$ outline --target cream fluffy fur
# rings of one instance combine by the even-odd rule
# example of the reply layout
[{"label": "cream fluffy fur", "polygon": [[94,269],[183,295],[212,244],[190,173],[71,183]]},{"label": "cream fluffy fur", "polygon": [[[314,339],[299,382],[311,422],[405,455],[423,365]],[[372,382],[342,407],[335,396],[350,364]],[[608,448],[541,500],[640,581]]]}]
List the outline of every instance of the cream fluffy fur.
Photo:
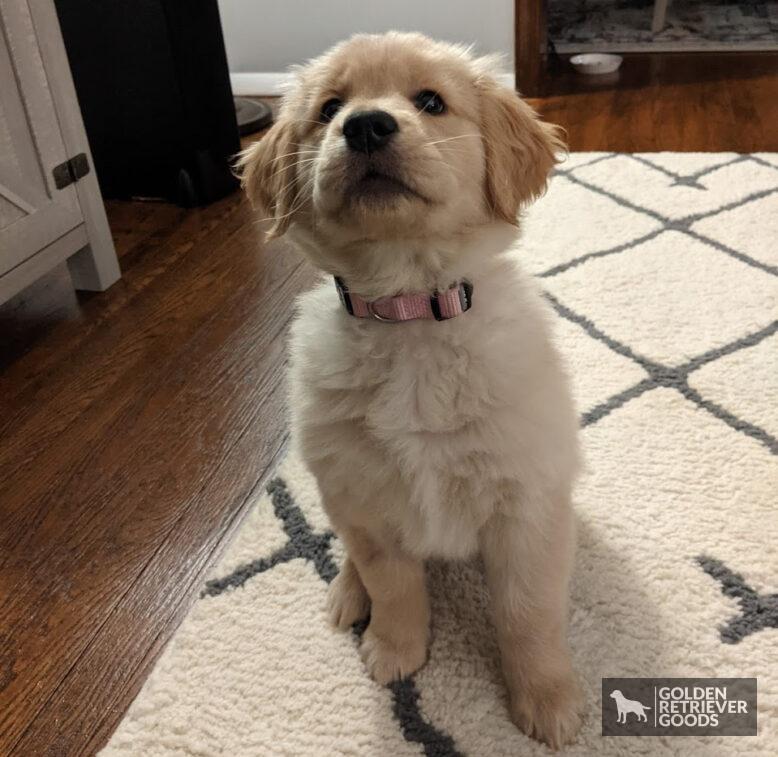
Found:
[{"label": "cream fluffy fur", "polygon": [[[513,719],[524,731],[557,747],[573,738],[580,724],[580,699],[566,645],[567,587],[574,544],[570,492],[578,466],[577,421],[566,378],[551,343],[548,310],[533,282],[521,270],[515,252],[519,206],[541,193],[559,145],[553,128],[543,124],[513,92],[500,87],[488,72],[491,61],[473,60],[465,51],[415,35],[358,36],[300,70],[274,129],[241,159],[246,190],[272,215],[274,235],[285,233],[325,272],[341,275],[352,290],[370,298],[407,291],[443,289],[464,276],[474,284],[473,308],[448,322],[421,321],[392,325],[352,318],[343,310],[330,279],[302,298],[292,330],[290,372],[293,433],[322,493],[324,506],[349,555],[330,593],[332,623],[344,629],[371,613],[360,651],[373,677],[382,683],[415,672],[426,660],[430,621],[423,562],[430,558],[464,559],[481,552],[489,584]],[[348,149],[342,125],[352,112],[385,109],[400,125],[389,146],[371,155]],[[440,116],[418,111],[413,98],[423,89],[440,93],[447,107]],[[334,97],[343,103],[332,120],[318,116],[322,104]],[[375,187],[364,179],[368,170],[391,179]]]}]

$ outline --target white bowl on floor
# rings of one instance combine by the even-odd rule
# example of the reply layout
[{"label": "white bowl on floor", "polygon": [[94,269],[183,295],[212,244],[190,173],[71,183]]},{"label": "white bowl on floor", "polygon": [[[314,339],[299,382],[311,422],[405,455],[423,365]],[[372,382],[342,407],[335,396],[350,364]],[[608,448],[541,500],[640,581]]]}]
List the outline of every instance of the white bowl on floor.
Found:
[{"label": "white bowl on floor", "polygon": [[597,75],[611,73],[617,70],[621,64],[623,59],[621,56],[610,54],[598,54],[588,53],[573,56],[570,61],[574,68],[580,73],[591,75]]}]

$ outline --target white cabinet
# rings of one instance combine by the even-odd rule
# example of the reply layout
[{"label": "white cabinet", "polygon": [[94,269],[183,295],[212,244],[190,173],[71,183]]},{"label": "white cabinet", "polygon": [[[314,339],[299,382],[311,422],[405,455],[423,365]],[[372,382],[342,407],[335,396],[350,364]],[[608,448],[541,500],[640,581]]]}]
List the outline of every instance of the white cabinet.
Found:
[{"label": "white cabinet", "polygon": [[63,260],[67,260],[74,286],[79,289],[104,290],[119,278],[120,273],[83,126],[54,7],[52,0],[0,0],[0,303]]}]

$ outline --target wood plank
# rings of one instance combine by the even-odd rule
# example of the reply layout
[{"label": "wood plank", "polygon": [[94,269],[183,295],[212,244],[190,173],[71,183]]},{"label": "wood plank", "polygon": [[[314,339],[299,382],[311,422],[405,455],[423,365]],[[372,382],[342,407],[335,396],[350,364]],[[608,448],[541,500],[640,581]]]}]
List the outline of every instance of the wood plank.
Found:
[{"label": "wood plank", "polygon": [[565,55],[552,63],[542,89],[547,95],[529,100],[547,119],[565,127],[571,150],[652,151],[727,151],[746,152],[778,150],[778,53],[711,53],[687,54],[626,54],[621,69],[611,76],[588,77],[575,73]]},{"label": "wood plank", "polygon": [[[148,287],[158,284],[158,278],[168,272],[192,251],[209,242],[215,245],[225,228],[234,231],[234,226],[226,226],[225,222],[242,209],[243,215],[236,223],[249,223],[249,212],[234,195],[203,210],[196,210],[154,227],[151,233],[142,237],[137,243],[124,252],[122,263],[128,274],[107,294],[81,296],[83,322],[78,324],[66,323],[52,335],[47,349],[37,351],[10,367],[0,378],[0,434],[8,436],[17,413],[29,412],[30,408],[44,401],[48,394],[60,390],[60,381],[51,373],[52,369],[62,370],[72,357],[78,358],[81,344],[90,344],[96,334],[121,313],[123,320],[124,308]],[[7,308],[15,307],[12,301]],[[23,292],[19,300],[26,298]]]},{"label": "wood plank", "polygon": [[[267,335],[266,314],[255,308],[256,299],[246,296],[236,310],[224,318],[200,344],[204,351],[219,345],[206,375],[217,369],[229,374],[223,389],[211,396],[225,417],[219,422],[237,438],[226,454],[213,457],[213,477],[204,485],[194,476],[186,499],[179,490],[166,508],[166,512],[181,512],[168,535],[159,536],[160,546],[144,568],[132,590],[124,594],[67,679],[42,710],[13,752],[18,755],[47,754],[47,746],[54,737],[59,753],[72,754],[79,743],[88,743],[87,753],[98,748],[111,733],[128,702],[142,683],[150,651],[165,643],[159,635],[182,618],[201,587],[201,580],[216,548],[227,539],[260,481],[266,477],[286,436],[284,386],[281,376],[284,348],[283,334]],[[295,270],[287,283],[287,291],[309,284],[310,271],[301,267]],[[253,402],[235,390],[243,384],[252,384],[258,401]],[[190,452],[192,466],[201,467],[208,450],[200,449]],[[165,499],[165,491],[145,492],[159,501]],[[179,416],[182,408],[169,407],[170,420]],[[209,423],[213,410],[202,410],[202,419]],[[192,386],[203,384],[203,376],[192,376]],[[179,402],[188,405],[189,395],[184,391]],[[97,700],[102,704],[96,712],[89,704]],[[116,655],[117,642],[125,653]],[[172,584],[178,588],[173,594],[167,588]]]},{"label": "wood plank", "polygon": [[[218,256],[220,252],[219,241],[246,226],[247,233],[255,228],[253,216],[247,206],[233,205],[230,213],[223,215],[219,223],[207,224],[202,238],[187,222],[173,234],[169,244],[158,248],[150,240],[151,253],[108,296],[98,296],[111,304],[89,323],[89,339],[82,332],[73,339],[60,341],[58,355],[31,355],[1,381],[0,392],[0,437],[17,437],[17,444],[0,447],[0,496],[7,500],[13,497],[12,489],[30,485],[23,476],[41,468],[40,455],[53,458],[66,443],[65,433],[78,421],[81,442],[88,443],[109,419],[88,414],[93,405],[99,415],[101,399],[108,399],[114,417],[136,401],[138,387],[149,384],[155,371],[160,371],[167,353],[180,349],[182,338],[212,313],[230,293],[224,280],[236,274],[235,262],[226,254],[224,266]],[[56,467],[47,470],[48,479],[36,476],[38,486],[45,486],[62,471]],[[129,369],[146,361],[146,370],[133,373]],[[18,371],[29,373],[31,380],[18,382]],[[257,229],[251,240],[259,247],[259,233]],[[56,403],[57,414],[51,413],[48,403]],[[188,288],[177,285],[182,280],[190,281]],[[6,503],[6,516],[11,514],[10,506]],[[92,301],[92,310],[101,303]],[[121,318],[112,317],[121,311]]]},{"label": "wood plank", "polygon": [[515,64],[516,88],[525,96],[540,96],[546,75],[547,55],[547,0],[515,0],[514,12]]},{"label": "wood plank", "polygon": [[80,316],[79,300],[73,289],[66,267],[61,265],[56,267],[39,279],[20,296],[16,297],[0,308],[0,332],[3,337],[0,352],[0,376],[23,358],[24,354],[30,351],[30,346],[45,339],[49,334],[64,323],[79,320]]},{"label": "wood plank", "polygon": [[[287,282],[300,261],[288,254],[265,255],[266,262],[258,262],[253,238],[249,235],[235,238],[223,251],[231,265],[216,263],[224,277],[208,324],[162,362],[168,368],[160,374],[147,365],[138,376],[131,366],[122,372],[122,378],[153,388],[125,403],[108,397],[90,416],[90,433],[84,438],[78,425],[69,431],[66,445],[54,441],[42,452],[43,464],[56,469],[54,473],[18,475],[2,506],[10,513],[3,574],[4,593],[0,601],[0,617],[21,617],[14,678],[0,694],[0,743],[15,743],[25,717],[32,717],[51,692],[37,684],[40,676],[57,685],[116,602],[136,578],[149,553],[153,554],[187,492],[199,496],[212,463],[227,454],[240,423],[230,412],[234,388],[227,380],[249,381],[238,399],[251,400],[254,388],[245,360],[252,358],[263,367],[262,350],[276,336],[288,318],[288,309],[262,304],[265,291],[277,292],[278,303],[288,303],[294,293]],[[254,338],[250,349],[239,349],[219,331],[229,321],[221,308],[248,301],[266,316],[261,323],[263,339]],[[177,292],[168,293],[168,303],[197,311],[191,299],[192,281],[184,277]],[[35,544],[56,544],[43,565],[29,562]],[[168,311],[162,313],[157,338],[168,340]],[[201,335],[217,334],[223,349],[210,342],[202,350]],[[32,512],[28,506],[30,490],[40,494]],[[52,573],[68,575],[66,587],[52,579]],[[230,373],[238,359],[242,368],[237,377]],[[58,640],[77,638],[59,649]],[[210,284],[213,280],[199,272],[199,279]],[[271,369],[279,371],[278,353]],[[175,461],[174,471],[167,464],[168,456]],[[67,451],[80,449],[71,460]],[[203,350],[212,360],[202,360]],[[91,377],[80,383],[91,386]]]}]

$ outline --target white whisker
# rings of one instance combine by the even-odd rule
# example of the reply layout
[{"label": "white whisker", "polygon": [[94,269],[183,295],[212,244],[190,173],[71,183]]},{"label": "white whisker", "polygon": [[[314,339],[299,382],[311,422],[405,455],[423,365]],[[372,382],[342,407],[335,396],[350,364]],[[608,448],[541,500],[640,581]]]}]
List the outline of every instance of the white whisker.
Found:
[{"label": "white whisker", "polygon": [[476,138],[483,139],[483,135],[477,133],[472,134],[468,134],[460,135],[439,140],[432,141],[424,143],[424,146],[427,147],[452,141],[460,139],[471,138]]},{"label": "white whisker", "polygon": [[284,158],[289,157],[300,155],[309,154],[314,154],[318,151],[312,149],[310,150],[304,150],[287,153],[276,157],[270,163],[274,163]]}]

